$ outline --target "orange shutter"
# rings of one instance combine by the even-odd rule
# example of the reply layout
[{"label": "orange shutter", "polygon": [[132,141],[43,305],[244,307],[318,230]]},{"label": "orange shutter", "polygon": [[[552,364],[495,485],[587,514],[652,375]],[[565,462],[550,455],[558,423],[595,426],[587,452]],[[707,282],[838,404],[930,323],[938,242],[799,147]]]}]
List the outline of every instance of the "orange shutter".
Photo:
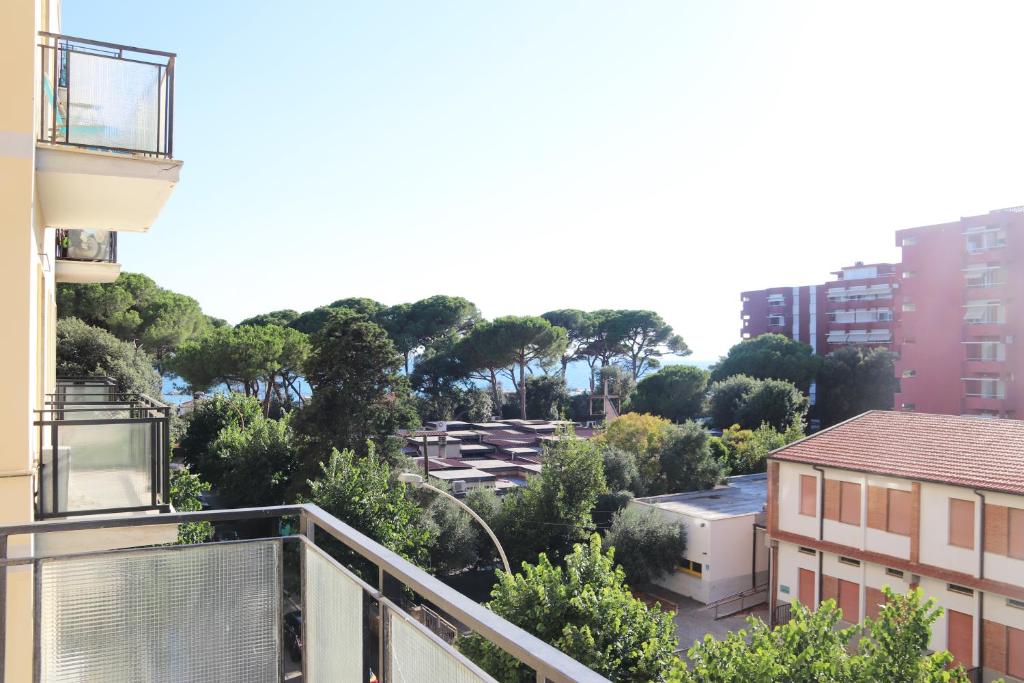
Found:
[{"label": "orange shutter", "polygon": [[801,487],[800,510],[800,515],[817,516],[816,506],[817,502],[816,493],[816,477],[812,475],[801,475],[800,482]]},{"label": "orange shutter", "polygon": [[972,549],[974,548],[974,501],[951,498],[949,508],[949,545]]},{"label": "orange shutter", "polygon": [[868,527],[885,531],[886,527],[888,501],[887,500],[887,489],[883,487],[873,486],[868,486],[868,499],[867,522]]},{"label": "orange shutter", "polygon": [[910,536],[912,532],[912,494],[907,491],[888,489],[888,515],[887,530],[892,533]]},{"label": "orange shutter", "polygon": [[799,577],[798,598],[801,603],[810,610],[815,609],[815,572],[811,570],[799,568]]},{"label": "orange shutter", "polygon": [[859,610],[859,584],[844,580],[838,580],[838,604],[843,613],[842,619],[849,623],[859,623],[860,619]]},{"label": "orange shutter", "polygon": [[983,654],[984,660],[981,664],[985,667],[1001,673],[1007,673],[1007,654],[1006,650],[1007,640],[1007,627],[1002,624],[985,619],[982,624],[983,630],[982,636],[983,640]]},{"label": "orange shutter", "polygon": [[973,616],[952,610],[947,610],[947,648],[953,655],[957,664],[961,665],[968,669],[973,667]]},{"label": "orange shutter", "polygon": [[866,587],[866,616],[874,619],[878,618],[882,607],[885,603],[885,597],[880,589],[871,587]]},{"label": "orange shutter", "polygon": [[986,552],[1004,555],[1008,554],[1008,507],[999,505],[985,504],[984,538],[984,548]]},{"label": "orange shutter", "polygon": [[838,521],[840,516],[840,482],[835,480],[824,479],[824,515],[825,519]]},{"label": "orange shutter", "polygon": [[1006,673],[1017,678],[1024,678],[1024,630],[1007,627],[1007,647],[1008,657]]},{"label": "orange shutter", "polygon": [[822,579],[822,592],[821,601],[832,599],[833,600],[838,600],[838,578],[823,574]]},{"label": "orange shutter", "polygon": [[859,526],[861,522],[861,515],[860,484],[849,482],[841,482],[840,522]]},{"label": "orange shutter", "polygon": [[1008,556],[1024,560],[1024,509],[1014,508],[1008,509]]}]

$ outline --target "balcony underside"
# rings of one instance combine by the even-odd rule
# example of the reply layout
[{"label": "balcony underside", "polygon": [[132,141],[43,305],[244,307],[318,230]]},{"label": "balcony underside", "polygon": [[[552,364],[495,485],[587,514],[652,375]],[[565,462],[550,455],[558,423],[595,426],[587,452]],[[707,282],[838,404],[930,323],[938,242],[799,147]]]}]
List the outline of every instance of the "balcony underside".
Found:
[{"label": "balcony underside", "polygon": [[182,162],[178,160],[161,159],[131,154],[104,152],[70,146],[39,143],[37,147],[36,174],[44,222],[49,227],[145,232],[156,220],[178,180]]},{"label": "balcony underside", "polygon": [[89,261],[81,261],[62,259],[57,259],[55,271],[56,283],[108,283],[113,282],[118,278],[121,268],[121,263]]}]

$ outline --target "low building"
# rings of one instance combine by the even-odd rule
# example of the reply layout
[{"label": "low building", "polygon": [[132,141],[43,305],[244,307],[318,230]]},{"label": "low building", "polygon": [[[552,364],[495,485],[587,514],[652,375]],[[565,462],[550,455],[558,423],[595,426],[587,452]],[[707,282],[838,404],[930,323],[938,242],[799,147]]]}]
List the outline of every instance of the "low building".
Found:
[{"label": "low building", "polygon": [[763,534],[764,530],[767,482],[765,473],[726,478],[726,484],[713,489],[641,498],[631,501],[629,506],[640,509],[653,509],[665,520],[682,524],[687,534],[685,558],[675,572],[656,581],[657,585],[674,593],[692,598],[703,603],[711,603],[768,584],[768,555]]},{"label": "low building", "polygon": [[827,598],[836,600],[847,622],[854,623],[879,613],[883,585],[901,593],[918,586],[945,610],[932,627],[931,649],[948,649],[965,669],[983,668],[981,680],[1024,681],[1024,421],[884,411],[871,411],[776,451],[770,456],[768,470],[768,532],[771,548],[770,614],[775,622],[786,620],[791,604],[798,601],[812,609]]}]

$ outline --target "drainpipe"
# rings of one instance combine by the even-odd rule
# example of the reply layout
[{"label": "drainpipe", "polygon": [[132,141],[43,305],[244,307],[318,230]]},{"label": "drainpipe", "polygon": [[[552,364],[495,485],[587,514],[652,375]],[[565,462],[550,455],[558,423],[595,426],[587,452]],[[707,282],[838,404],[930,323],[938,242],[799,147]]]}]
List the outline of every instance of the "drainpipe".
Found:
[{"label": "drainpipe", "polygon": [[[986,505],[985,494],[978,489],[974,489],[974,493],[979,497],[981,502],[980,511],[980,526],[981,532],[978,539],[979,553],[978,565],[979,579],[984,580],[985,576],[985,561],[984,557],[985,549],[985,527]],[[985,592],[982,590],[978,590],[978,630],[979,634],[978,643],[978,659],[980,668],[984,669],[984,650],[985,646],[984,635],[984,606]]]},{"label": "drainpipe", "polygon": [[[825,473],[823,467],[814,464],[811,468],[820,474],[818,490],[819,492],[819,502],[818,517],[819,521],[818,540],[823,541],[824,524],[825,494],[824,484],[825,480]],[[823,588],[823,551],[818,548],[817,597],[817,602],[819,606],[822,602]]]}]

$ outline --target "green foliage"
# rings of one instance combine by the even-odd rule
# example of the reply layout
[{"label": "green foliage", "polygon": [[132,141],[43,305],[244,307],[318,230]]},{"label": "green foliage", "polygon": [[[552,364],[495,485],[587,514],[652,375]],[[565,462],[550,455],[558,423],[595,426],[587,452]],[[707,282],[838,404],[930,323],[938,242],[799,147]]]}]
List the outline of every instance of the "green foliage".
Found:
[{"label": "green foliage", "polygon": [[308,482],[309,490],[308,501],[317,505],[347,524],[409,560],[422,565],[429,561],[428,551],[433,541],[431,530],[421,523],[422,511],[409,496],[405,484],[394,480],[390,467],[377,456],[375,448],[370,444],[365,456],[358,458],[352,450],[332,450],[327,464],[320,463],[321,476]]},{"label": "green foliage", "polygon": [[634,498],[633,492],[626,490],[618,490],[616,491],[609,491],[599,495],[595,507],[592,511],[592,517],[595,527],[600,530],[607,530],[611,525],[614,515],[625,508]]},{"label": "green foliage", "polygon": [[602,453],[605,479],[608,487],[611,491],[634,490],[637,486],[639,478],[636,453],[614,446],[609,445],[602,448]]},{"label": "green foliage", "polygon": [[790,382],[806,392],[817,374],[821,361],[813,352],[810,346],[778,334],[765,334],[741,342],[733,346],[729,351],[712,369],[711,380],[718,382],[734,375],[745,375],[758,379],[778,379]]},{"label": "green foliage", "polygon": [[122,341],[103,329],[89,325],[75,318],[58,319],[56,334],[57,376],[76,377],[99,375],[108,376],[116,380],[120,391],[142,393],[159,398],[161,390],[160,374],[154,369],[154,359],[143,350],[131,343]]},{"label": "green foliage", "polygon": [[711,488],[720,480],[722,475],[720,465],[711,454],[708,434],[702,426],[690,420],[680,425],[675,425],[670,428],[664,445],[660,453],[661,476],[652,481],[648,489],[655,493],[663,493],[699,490]]},{"label": "green foliage", "polygon": [[562,309],[548,312],[540,315],[553,326],[560,327],[566,330],[567,336],[567,345],[560,358],[561,372],[563,379],[566,375],[568,363],[582,357],[580,353],[581,347],[591,337],[593,326],[592,317],[586,312],[576,309]]},{"label": "green foliage", "polygon": [[823,426],[829,426],[850,418],[869,410],[891,410],[893,405],[893,396],[899,385],[894,373],[894,353],[879,347],[867,349],[848,345],[826,355],[818,375],[816,410]]},{"label": "green foliage", "polygon": [[229,426],[244,428],[258,419],[262,413],[262,407],[256,398],[233,393],[225,395],[217,395],[196,402],[195,409],[183,419],[186,425],[184,433],[179,442],[179,449],[185,460],[203,479],[219,487],[223,473],[220,460],[211,449],[211,445],[223,429]]},{"label": "green foliage", "polygon": [[[481,535],[486,536],[477,523],[467,512],[442,496],[433,494],[433,498],[423,516],[423,524],[434,541],[429,549],[429,565],[436,573],[449,574],[460,571],[476,563],[479,558],[478,548],[481,543],[477,537]],[[485,541],[491,542],[488,536]]]},{"label": "green foliage", "polygon": [[[202,510],[201,495],[210,491],[211,485],[203,480],[197,475],[190,472],[186,466],[179,469],[172,470],[171,474],[169,500],[172,507],[179,512],[187,512],[198,511]],[[208,522],[178,524],[178,544],[190,544],[201,543],[213,537],[213,526]]]},{"label": "green foliage", "polygon": [[[612,551],[603,554],[599,536],[594,533],[586,544],[577,544],[565,560],[564,567],[552,565],[546,554],[540,554],[536,565],[524,564],[522,573],[511,575],[501,573],[488,606],[499,615],[559,649],[605,677],[615,681],[658,682],[678,679],[683,665],[674,653],[677,643],[671,614],[662,612],[659,607],[649,608],[630,594],[621,569],[615,566]],[[482,637],[472,635],[457,641],[458,647],[499,681],[524,683],[536,680],[533,672]]]},{"label": "green foliage", "polygon": [[724,429],[734,424],[738,424],[738,417],[739,411],[747,396],[755,390],[759,381],[746,375],[734,375],[727,378],[713,383],[710,387],[708,398],[708,413],[712,423],[717,428]]},{"label": "green foliage", "polygon": [[[629,396],[633,395],[638,385],[636,380],[628,369],[615,365],[608,365],[598,369],[596,373],[597,381],[596,396],[603,395],[605,385],[607,384],[609,394],[619,396],[624,406],[628,402]],[[634,412],[639,412],[630,408],[628,409]]]},{"label": "green foliage", "polygon": [[213,482],[226,507],[257,507],[285,504],[299,461],[299,451],[288,415],[276,421],[260,415],[247,425],[227,424],[210,446],[211,455],[217,459],[220,472],[220,482]]},{"label": "green foliage", "polygon": [[275,325],[281,327],[286,327],[299,317],[299,313],[291,309],[283,309],[254,316],[241,321],[238,326],[252,326]]},{"label": "green foliage", "polygon": [[609,423],[601,434],[594,441],[603,444],[626,451],[634,455],[638,470],[638,477],[631,490],[638,495],[645,495],[653,489],[661,476],[661,453],[667,441],[672,424],[666,419],[647,414],[626,413]]},{"label": "green foliage", "polygon": [[766,471],[766,459],[769,453],[805,436],[803,422],[795,421],[781,433],[766,424],[755,430],[742,429],[739,425],[734,425],[723,431],[722,437],[713,437],[709,440],[713,456],[719,463],[725,476],[757,473]]},{"label": "green foliage", "polygon": [[[567,346],[567,334],[564,329],[553,326],[546,320],[540,317],[505,316],[494,320],[492,324],[492,332],[488,338],[492,343],[497,345],[497,355],[511,358],[511,367],[503,370],[512,382],[519,396],[520,418],[527,419],[527,399],[526,376],[528,368],[533,362],[543,365],[557,361]],[[518,367],[518,378],[515,371]]]},{"label": "green foliage", "polygon": [[159,361],[184,342],[201,334],[212,325],[195,299],[160,287],[151,279],[144,275],[135,273],[122,273],[115,282],[102,284],[58,284],[57,299],[58,314],[62,318],[79,318],[87,323],[107,330],[122,340],[138,342]]},{"label": "green foliage", "polygon": [[660,358],[667,354],[682,356],[690,355],[691,351],[681,336],[674,334],[672,328],[657,313],[647,310],[619,310],[608,321],[611,331],[611,335],[616,341],[617,346],[622,349],[622,356],[635,381],[639,380],[647,371],[660,367]]},{"label": "green foliage", "polygon": [[526,486],[506,496],[496,532],[513,564],[523,561],[532,561],[543,550],[557,558],[568,552],[574,543],[584,539],[593,527],[591,513],[599,496],[606,488],[603,471],[603,460],[600,447],[595,443],[576,438],[570,434],[563,434],[561,439],[551,446],[546,446],[543,458],[544,465],[541,473],[532,477]]},{"label": "green foliage", "polygon": [[169,364],[170,368],[178,374],[195,389],[206,389],[222,383],[232,386],[241,386],[246,395],[258,395],[261,385],[264,391],[263,402],[265,414],[269,414],[272,396],[277,392],[279,398],[294,383],[309,352],[308,337],[294,329],[268,324],[267,325],[214,328],[202,336],[181,345]]},{"label": "green foliage", "polygon": [[759,380],[743,375],[737,375],[712,384],[708,396],[709,413],[713,424],[722,430],[736,423],[749,429],[767,423],[778,430],[784,430],[795,421],[804,421],[809,405],[809,399],[791,383],[780,380]]},{"label": "green foliage", "polygon": [[490,322],[479,322],[453,346],[451,353],[464,369],[468,377],[487,382],[490,386],[493,410],[499,410],[504,401],[498,374],[514,362],[513,348],[502,341],[500,329]]},{"label": "green foliage", "polygon": [[531,419],[558,419],[565,415],[567,411],[570,397],[564,378],[559,375],[543,375],[527,378],[526,387],[527,413]]},{"label": "green foliage", "polygon": [[416,426],[419,421],[411,398],[408,380],[400,374],[401,359],[384,330],[362,316],[348,312],[331,319],[325,327],[311,338],[311,352],[305,364],[305,376],[313,391],[311,402],[297,414],[296,428],[312,442],[313,450],[306,464],[306,472],[313,475],[316,462],[322,461],[331,448],[352,450],[364,448],[367,441],[371,439],[380,450],[397,429]]},{"label": "green foliage", "polygon": [[737,422],[744,426],[751,427],[767,424],[777,430],[783,430],[796,421],[802,422],[809,408],[809,399],[795,386],[788,381],[768,379],[760,381],[754,389],[744,397],[737,412]]},{"label": "green foliage", "polygon": [[708,385],[709,372],[693,366],[673,365],[664,368],[640,381],[630,401],[629,408],[633,411],[657,415],[675,422],[680,422],[698,417],[701,413],[702,406]]},{"label": "green foliage", "polygon": [[613,548],[629,584],[635,586],[646,584],[674,571],[683,557],[686,547],[686,532],[681,524],[664,519],[652,508],[641,509],[634,507],[628,507],[613,516],[611,526],[605,537],[604,545]]},{"label": "green foliage", "polygon": [[[942,612],[933,599],[922,603],[920,591],[916,589],[904,596],[885,588],[886,601],[877,620],[868,619],[863,627],[857,625],[842,629],[836,628],[842,614],[833,600],[825,600],[813,614],[798,603],[794,603],[791,621],[772,629],[756,618],[749,618],[750,629],[731,632],[725,639],[716,640],[709,634],[688,651],[691,667],[684,679],[691,683],[729,683],[736,681],[767,683],[781,680],[798,682],[871,683],[878,681],[898,681],[906,683],[968,682],[963,668],[949,668],[953,657],[947,652],[927,653],[931,627]],[[858,632],[864,635],[855,643]]]},{"label": "green foliage", "polygon": [[[502,527],[503,501],[492,489],[482,488],[477,488],[467,492],[464,502],[476,512],[497,534]],[[496,564],[499,560],[497,552],[493,542],[482,529],[477,529],[477,536],[475,542],[475,550],[479,563]]]},{"label": "green foliage", "polygon": [[372,317],[388,334],[404,361],[405,370],[408,375],[411,357],[420,348],[428,349],[467,334],[480,319],[479,311],[473,303],[461,297],[437,295],[409,304],[401,304],[383,309]]}]

